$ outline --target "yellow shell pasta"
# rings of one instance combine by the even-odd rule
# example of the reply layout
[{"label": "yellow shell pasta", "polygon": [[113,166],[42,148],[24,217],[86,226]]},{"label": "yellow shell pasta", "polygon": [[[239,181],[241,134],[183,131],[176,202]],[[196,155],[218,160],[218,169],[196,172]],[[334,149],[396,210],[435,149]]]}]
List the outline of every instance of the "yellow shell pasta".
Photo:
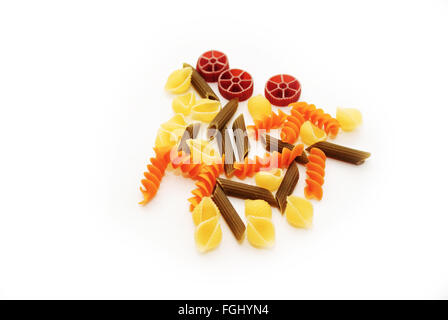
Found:
[{"label": "yellow shell pasta", "polygon": [[274,191],[278,189],[282,180],[282,170],[278,168],[268,171],[261,171],[255,174],[255,182],[257,186],[264,188],[270,191]]},{"label": "yellow shell pasta", "polygon": [[195,208],[193,211],[192,216],[194,224],[197,226],[201,223],[212,218],[216,216],[219,216],[220,214],[219,210],[215,203],[212,201],[210,197],[204,197],[201,201]]},{"label": "yellow shell pasta", "polygon": [[275,230],[272,222],[270,218],[253,216],[249,216],[247,219],[247,238],[250,244],[255,247],[262,248],[267,248],[272,247],[275,241]]},{"label": "yellow shell pasta", "polygon": [[177,138],[175,134],[162,128],[160,128],[157,133],[155,144],[155,148],[161,149],[174,147],[173,146],[177,143]]},{"label": "yellow shell pasta", "polygon": [[191,77],[193,72],[192,68],[188,67],[180,69],[179,69],[172,72],[169,76],[166,83],[165,88],[168,91],[175,94],[178,94],[186,92],[189,88],[191,84]]},{"label": "yellow shell pasta", "polygon": [[163,123],[162,123],[161,127],[166,130],[168,131],[172,131],[176,129],[180,129],[184,130],[187,124],[184,117],[180,114],[177,114],[174,116],[169,120]]},{"label": "yellow shell pasta", "polygon": [[272,215],[272,210],[270,205],[266,201],[262,200],[245,200],[245,213],[246,217],[253,216],[262,217],[271,219]]},{"label": "yellow shell pasta", "polygon": [[182,114],[186,116],[190,114],[192,106],[196,103],[196,97],[194,93],[192,92],[188,92],[188,93],[181,95],[175,97],[172,102],[172,108],[175,113],[177,113]]},{"label": "yellow shell pasta", "polygon": [[220,105],[219,101],[217,101],[209,99],[201,99],[192,107],[192,111],[191,114],[193,119],[208,123],[209,122],[213,119],[220,110]]},{"label": "yellow shell pasta", "polygon": [[352,131],[362,123],[362,115],[360,111],[356,109],[352,108],[337,108],[336,117],[340,125],[342,130],[347,131]]},{"label": "yellow shell pasta", "polygon": [[299,228],[309,228],[312,226],[313,214],[313,207],[310,201],[300,197],[296,196],[288,196],[287,198],[286,217],[287,221],[293,226]]},{"label": "yellow shell pasta", "polygon": [[177,143],[184,131],[186,126],[185,120],[183,116],[179,114],[177,114],[170,119],[166,122],[162,124],[158,131],[156,138],[155,147],[158,148],[173,147]]},{"label": "yellow shell pasta", "polygon": [[254,121],[259,121],[266,117],[270,115],[272,110],[271,104],[268,99],[267,99],[262,95],[252,96],[248,101],[248,109]]},{"label": "yellow shell pasta", "polygon": [[300,137],[303,142],[308,145],[311,145],[317,142],[326,140],[327,135],[326,135],[325,131],[319,128],[314,125],[309,121],[305,121],[307,122],[304,122],[300,129]]},{"label": "yellow shell pasta", "polygon": [[211,250],[217,247],[220,243],[222,239],[222,232],[221,227],[219,221],[219,216],[217,216],[209,219],[200,223],[197,227],[195,233],[195,239],[196,245],[199,251],[203,253]]}]

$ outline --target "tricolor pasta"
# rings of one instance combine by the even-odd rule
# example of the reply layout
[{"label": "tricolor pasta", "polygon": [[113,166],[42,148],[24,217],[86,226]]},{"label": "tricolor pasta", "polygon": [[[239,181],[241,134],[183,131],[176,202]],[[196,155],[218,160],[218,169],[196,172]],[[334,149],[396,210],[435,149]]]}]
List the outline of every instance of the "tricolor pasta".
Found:
[{"label": "tricolor pasta", "polygon": [[[327,137],[336,138],[340,128],[345,131],[352,131],[363,122],[361,114],[357,109],[337,108],[336,119],[314,105],[299,101],[302,86],[294,76],[282,74],[271,77],[265,85],[265,96],[257,95],[250,98],[247,107],[254,124],[247,126],[239,103],[252,95],[254,81],[246,71],[229,68],[227,56],[219,51],[212,50],[203,54],[198,61],[199,71],[185,62],[182,68],[172,72],[166,81],[165,89],[176,96],[172,98],[171,107],[175,114],[158,128],[154,148],[155,156],[151,158],[139,187],[144,199],[139,203],[145,205],[157,194],[163,177],[168,169],[177,175],[194,180],[195,187],[188,201],[195,229],[194,236],[196,247],[201,252],[207,252],[219,246],[223,236],[220,222],[221,216],[238,242],[242,242],[246,238],[254,248],[268,248],[274,245],[276,232],[272,221],[273,213],[284,214],[286,222],[297,228],[311,228],[313,221],[313,206],[308,199],[322,200],[326,161],[326,157],[358,165],[370,157],[370,153],[325,141]],[[304,198],[295,195],[300,176],[299,165],[306,166]],[[244,199],[245,224],[228,197]],[[248,129],[255,131],[255,139],[264,145],[265,153],[249,143]],[[221,103],[220,98],[206,81],[218,81],[219,90],[229,101]],[[253,177],[255,181],[235,181],[234,177],[242,180]],[[274,112],[272,105],[283,107]],[[192,86],[198,96],[188,89]]]}]

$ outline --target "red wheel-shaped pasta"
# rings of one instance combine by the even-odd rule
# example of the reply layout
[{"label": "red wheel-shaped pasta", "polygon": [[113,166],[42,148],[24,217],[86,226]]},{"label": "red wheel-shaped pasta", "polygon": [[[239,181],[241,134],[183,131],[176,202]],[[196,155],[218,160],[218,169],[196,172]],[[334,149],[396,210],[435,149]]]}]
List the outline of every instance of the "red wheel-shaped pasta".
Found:
[{"label": "red wheel-shaped pasta", "polygon": [[244,101],[251,97],[253,91],[254,85],[253,80],[250,74],[244,70],[236,69],[231,69],[225,71],[220,74],[218,81],[218,87],[220,92],[222,96],[228,100],[230,100],[237,97],[239,101]]},{"label": "red wheel-shaped pasta", "polygon": [[293,102],[295,102],[299,100],[301,92],[301,85],[299,81],[294,77],[286,74],[280,74],[272,77],[267,81],[265,88],[265,96],[273,105],[278,106],[286,106]]},{"label": "red wheel-shaped pasta", "polygon": [[208,82],[214,82],[218,81],[219,75],[225,70],[229,69],[229,65],[227,56],[223,53],[219,51],[215,50],[211,50],[202,54],[198,59],[196,69],[204,79]]}]

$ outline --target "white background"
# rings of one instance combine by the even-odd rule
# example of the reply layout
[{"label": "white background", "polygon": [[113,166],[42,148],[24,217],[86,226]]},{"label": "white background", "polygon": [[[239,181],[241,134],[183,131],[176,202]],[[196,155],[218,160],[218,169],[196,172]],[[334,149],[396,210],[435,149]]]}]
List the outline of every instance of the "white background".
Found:
[{"label": "white background", "polygon": [[[0,130],[1,136],[0,197],[0,298],[368,298],[448,298],[448,215],[446,203],[446,147],[448,68],[448,1],[278,1],[249,1],[2,1],[0,5]],[[155,199],[145,207],[140,207],[139,183],[148,160],[159,124],[171,117],[171,96],[163,90],[166,77],[183,62],[195,64],[199,55],[212,48],[227,53],[231,66],[249,71],[255,80],[255,94],[262,93],[266,79],[277,73],[293,73],[302,83],[302,100],[311,102],[333,114],[338,106],[360,108],[365,124],[355,132],[341,134],[335,141],[372,152],[372,157],[361,167],[328,160],[323,200],[316,204],[313,230],[293,229],[277,211],[273,212],[277,240],[272,250],[256,250],[246,242],[238,244],[223,221],[223,241],[218,249],[206,255],[197,253],[193,239],[194,228],[186,202],[194,183],[168,172]],[[303,195],[304,170],[301,166],[302,178],[294,194]],[[231,199],[238,211],[243,212],[243,201]],[[240,111],[245,112],[248,124],[247,103],[240,104]]]}]

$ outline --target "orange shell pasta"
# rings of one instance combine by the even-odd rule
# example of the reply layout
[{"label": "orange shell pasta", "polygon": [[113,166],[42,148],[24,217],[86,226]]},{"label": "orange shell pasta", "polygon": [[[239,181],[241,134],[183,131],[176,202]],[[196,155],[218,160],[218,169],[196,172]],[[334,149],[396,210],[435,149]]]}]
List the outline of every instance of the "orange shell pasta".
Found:
[{"label": "orange shell pasta", "polygon": [[326,157],[324,153],[320,149],[316,148],[312,148],[308,157],[309,161],[306,166],[307,170],[306,173],[308,177],[306,180],[306,186],[304,192],[306,198],[310,199],[315,198],[313,199],[321,200],[323,195],[323,191],[322,186],[324,182],[325,170],[325,165]]},{"label": "orange shell pasta", "polygon": [[293,110],[300,112],[305,120],[309,120],[310,122],[326,132],[328,136],[332,137],[332,138],[336,137],[339,131],[340,125],[338,121],[330,115],[326,113],[321,109],[317,109],[315,105],[304,102],[297,102],[290,104]]},{"label": "orange shell pasta", "polygon": [[143,195],[144,199],[139,204],[145,205],[155,196],[159,188],[162,179],[165,173],[166,168],[169,162],[169,156],[170,154],[169,149],[160,149],[154,148],[156,156],[150,159],[151,164],[147,165],[147,171],[143,173],[146,178],[141,180],[142,186],[140,189]]}]

